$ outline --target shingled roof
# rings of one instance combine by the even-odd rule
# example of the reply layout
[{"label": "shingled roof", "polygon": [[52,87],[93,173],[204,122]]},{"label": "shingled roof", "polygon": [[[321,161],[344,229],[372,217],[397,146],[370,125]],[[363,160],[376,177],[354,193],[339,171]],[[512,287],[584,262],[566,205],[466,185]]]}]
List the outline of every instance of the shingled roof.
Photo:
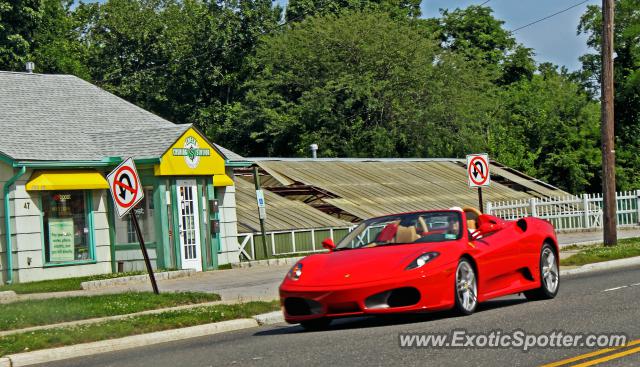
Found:
[{"label": "shingled roof", "polygon": [[[6,72],[0,71],[0,153],[16,160],[45,161],[98,161],[108,157],[158,158],[192,125],[184,124],[175,124],[118,97],[75,76]],[[240,156],[217,145],[217,149],[229,160],[236,161],[245,160]]]}]

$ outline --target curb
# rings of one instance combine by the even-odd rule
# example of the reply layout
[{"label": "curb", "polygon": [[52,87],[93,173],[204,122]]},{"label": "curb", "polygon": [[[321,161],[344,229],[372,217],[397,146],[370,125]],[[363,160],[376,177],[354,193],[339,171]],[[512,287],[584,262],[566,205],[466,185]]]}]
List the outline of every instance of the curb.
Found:
[{"label": "curb", "polygon": [[253,317],[257,322],[260,326],[265,325],[269,325],[284,322],[284,319],[282,311],[275,311],[273,312],[267,313],[254,316]]},{"label": "curb", "polygon": [[575,275],[606,270],[610,270],[640,265],[640,256],[629,258],[614,260],[603,262],[586,264],[574,269],[560,270],[560,276]]},{"label": "curb", "polygon": [[238,319],[177,329],[137,335],[121,338],[48,349],[24,353],[9,355],[4,358],[0,358],[0,367],[17,367],[63,360],[116,351],[174,341],[198,337],[260,326],[254,318],[249,319]]},{"label": "curb", "polygon": [[[92,290],[115,286],[124,285],[131,283],[145,282],[149,281],[148,273],[143,275],[138,275],[93,281],[81,282],[81,290]],[[156,280],[163,280],[187,277],[194,275],[196,271],[192,269],[185,269],[187,270],[169,271],[154,273]]]},{"label": "curb", "polygon": [[[13,291],[4,291],[0,292],[0,303],[8,303],[15,302],[18,298],[16,293]],[[2,366],[1,363],[0,366]]]},{"label": "curb", "polygon": [[249,268],[259,266],[275,266],[288,265],[292,265],[296,263],[305,256],[297,256],[299,257],[278,258],[274,259],[262,260],[243,262],[232,264],[232,268]]}]

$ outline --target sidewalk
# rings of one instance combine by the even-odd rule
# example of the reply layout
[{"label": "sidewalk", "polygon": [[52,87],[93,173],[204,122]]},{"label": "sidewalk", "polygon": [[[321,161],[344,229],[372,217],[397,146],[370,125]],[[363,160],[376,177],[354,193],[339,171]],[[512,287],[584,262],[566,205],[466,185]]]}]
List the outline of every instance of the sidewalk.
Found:
[{"label": "sidewalk", "polygon": [[[224,301],[230,302],[243,301],[270,301],[278,298],[278,287],[291,265],[259,266],[247,268],[237,268],[226,270],[203,272],[184,278],[161,280],[157,282],[161,292],[189,291],[195,291],[213,293],[218,293]],[[152,291],[149,282],[144,283],[133,283],[123,286],[117,286],[93,290],[23,295],[18,295],[18,300],[23,300],[47,298],[117,293],[129,291]],[[602,238],[602,232],[575,232],[557,234],[561,248],[573,244],[583,242],[600,242]],[[640,229],[618,231],[618,238],[640,237]]]}]

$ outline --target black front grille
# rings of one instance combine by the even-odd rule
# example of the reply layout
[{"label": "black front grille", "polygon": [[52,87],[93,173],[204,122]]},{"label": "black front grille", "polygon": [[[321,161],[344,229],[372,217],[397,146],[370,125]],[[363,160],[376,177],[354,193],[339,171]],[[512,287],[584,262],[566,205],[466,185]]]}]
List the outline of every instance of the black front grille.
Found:
[{"label": "black front grille", "polygon": [[317,314],[321,313],[322,309],[321,305],[317,302],[312,300],[296,297],[285,298],[284,305],[285,309],[287,313],[292,316],[305,316],[310,315]]}]

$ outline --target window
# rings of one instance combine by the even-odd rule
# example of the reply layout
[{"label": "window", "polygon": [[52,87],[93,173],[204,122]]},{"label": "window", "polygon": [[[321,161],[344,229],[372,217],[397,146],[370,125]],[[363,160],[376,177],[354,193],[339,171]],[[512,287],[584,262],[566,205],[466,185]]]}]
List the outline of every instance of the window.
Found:
[{"label": "window", "polygon": [[[135,207],[131,213],[135,212],[142,232],[145,244],[150,244],[156,242],[155,233],[155,228],[154,215],[155,209],[153,203],[153,190],[150,186],[149,188],[144,188],[144,197],[140,203]],[[129,214],[124,217],[115,219],[116,239],[116,244],[138,244],[137,236],[134,225]]]},{"label": "window", "polygon": [[43,192],[42,197],[45,252],[45,262],[51,264],[88,260],[92,260],[92,254],[90,250],[90,234],[87,205],[84,191],[60,191],[58,192]]}]

